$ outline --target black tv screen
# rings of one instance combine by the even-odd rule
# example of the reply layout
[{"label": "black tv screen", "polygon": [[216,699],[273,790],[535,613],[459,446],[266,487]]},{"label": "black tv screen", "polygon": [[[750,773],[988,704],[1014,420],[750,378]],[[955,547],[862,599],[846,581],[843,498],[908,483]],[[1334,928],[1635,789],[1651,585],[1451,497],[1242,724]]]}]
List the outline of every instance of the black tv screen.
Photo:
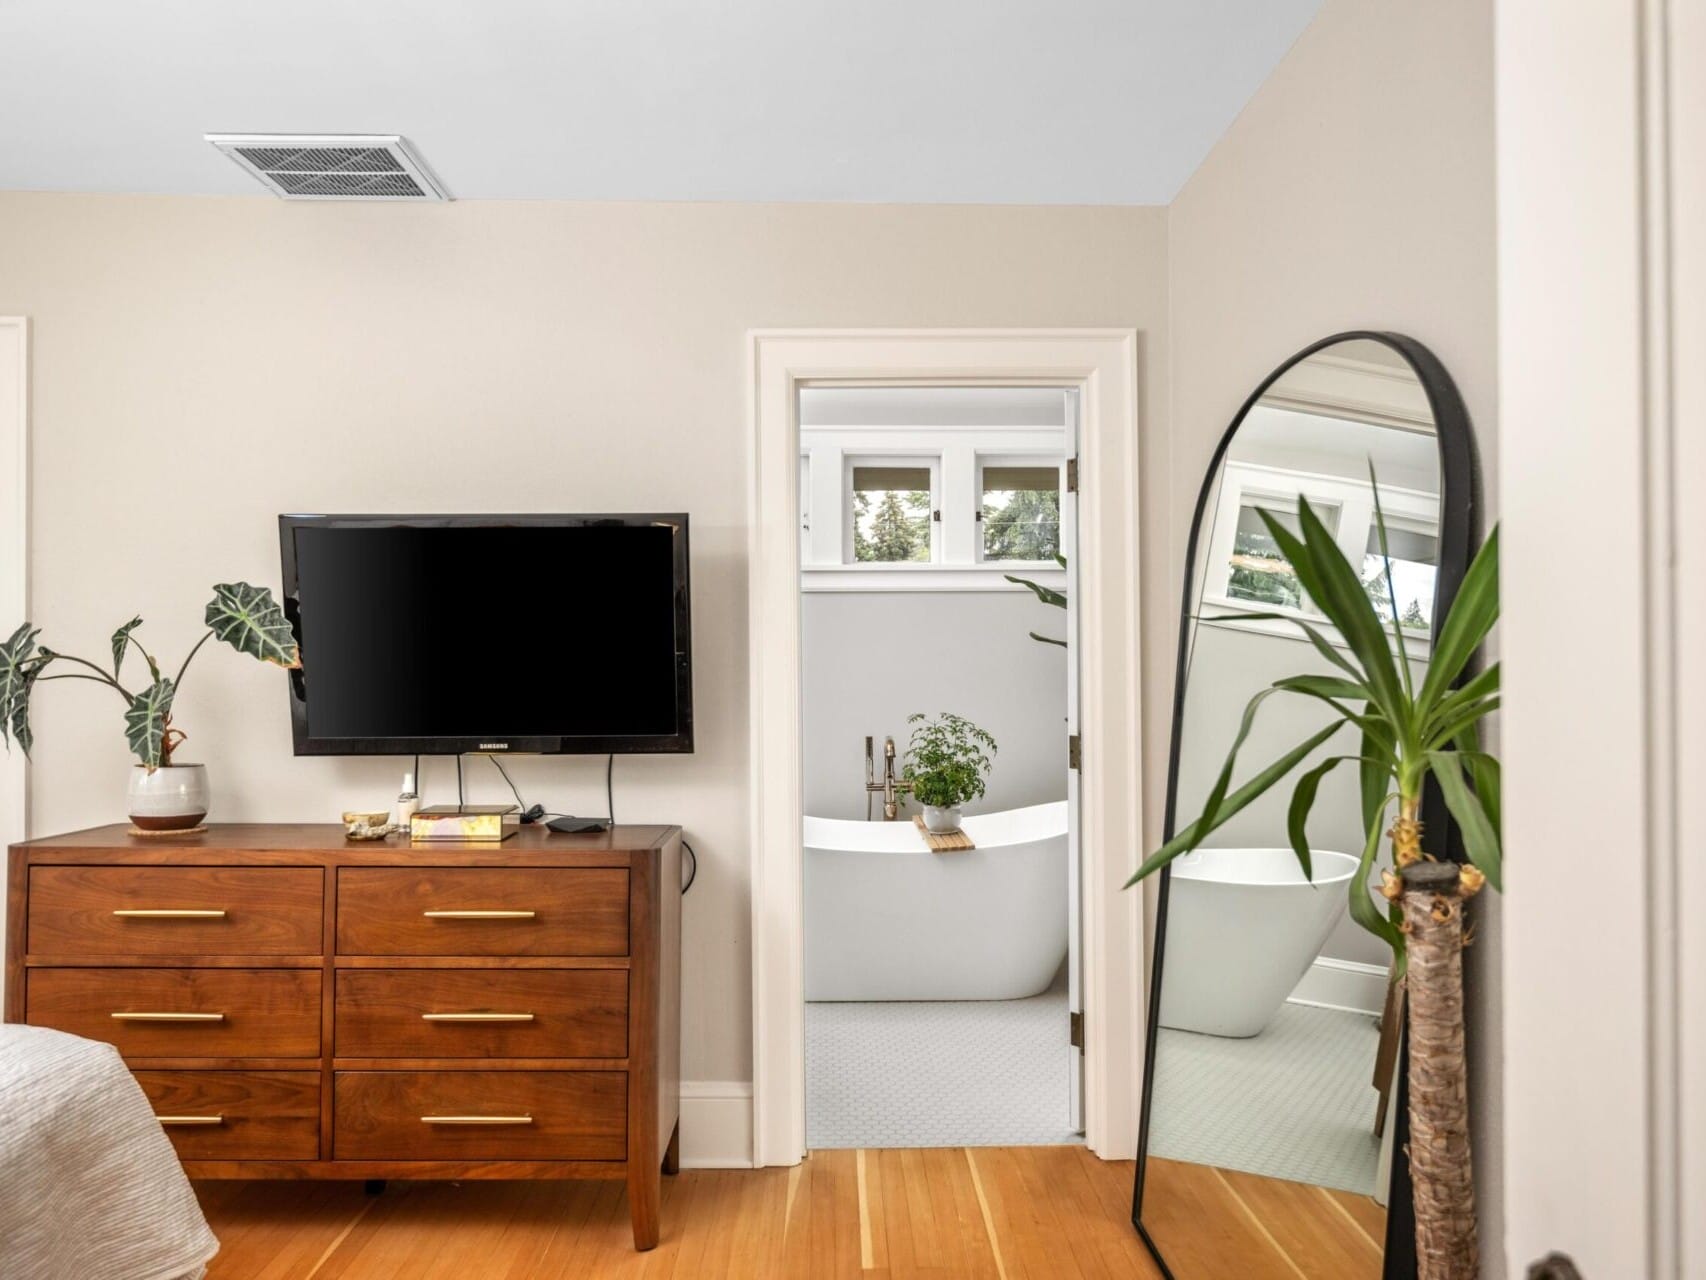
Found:
[{"label": "black tv screen", "polygon": [[343,754],[688,752],[693,749],[686,514],[478,516],[281,515],[284,608],[297,634],[302,664],[290,681],[295,752],[300,755]]}]

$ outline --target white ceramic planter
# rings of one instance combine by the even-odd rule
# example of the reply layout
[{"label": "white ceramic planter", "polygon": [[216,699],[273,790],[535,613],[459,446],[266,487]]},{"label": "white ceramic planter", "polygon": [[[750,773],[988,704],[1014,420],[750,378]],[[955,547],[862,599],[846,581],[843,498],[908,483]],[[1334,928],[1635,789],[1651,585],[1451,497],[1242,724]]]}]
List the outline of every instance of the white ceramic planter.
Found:
[{"label": "white ceramic planter", "polygon": [[961,810],[959,806],[945,807],[925,805],[923,809],[924,824],[927,830],[936,834],[945,834],[959,830],[961,823]]},{"label": "white ceramic planter", "polygon": [[202,764],[167,765],[151,770],[138,763],[131,770],[128,792],[128,813],[135,826],[142,830],[172,831],[196,827],[205,818],[209,807],[209,790],[206,769]]}]

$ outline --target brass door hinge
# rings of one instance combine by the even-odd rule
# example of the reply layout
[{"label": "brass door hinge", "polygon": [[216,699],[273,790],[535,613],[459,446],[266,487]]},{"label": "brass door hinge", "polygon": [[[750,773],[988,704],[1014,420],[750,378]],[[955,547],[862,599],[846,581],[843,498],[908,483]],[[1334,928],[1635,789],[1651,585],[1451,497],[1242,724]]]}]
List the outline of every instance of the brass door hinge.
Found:
[{"label": "brass door hinge", "polygon": [[1069,738],[1069,768],[1073,770],[1081,770],[1082,762],[1082,753],[1081,740],[1079,734],[1071,734]]},{"label": "brass door hinge", "polygon": [[1077,1010],[1069,1013],[1069,1042],[1071,1046],[1082,1050],[1084,1046],[1084,1033],[1083,1014]]},{"label": "brass door hinge", "polygon": [[1077,458],[1069,458],[1066,462],[1066,492],[1076,494],[1079,490],[1079,463]]}]

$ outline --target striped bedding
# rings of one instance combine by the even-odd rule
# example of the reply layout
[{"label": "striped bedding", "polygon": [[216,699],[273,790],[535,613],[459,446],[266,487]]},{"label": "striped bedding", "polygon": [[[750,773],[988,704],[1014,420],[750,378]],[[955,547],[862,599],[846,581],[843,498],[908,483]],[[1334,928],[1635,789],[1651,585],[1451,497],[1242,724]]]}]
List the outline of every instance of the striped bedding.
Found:
[{"label": "striped bedding", "polygon": [[113,1046],[37,1027],[0,1024],[0,1275],[11,1280],[194,1280],[219,1248],[172,1148],[145,1097]]}]

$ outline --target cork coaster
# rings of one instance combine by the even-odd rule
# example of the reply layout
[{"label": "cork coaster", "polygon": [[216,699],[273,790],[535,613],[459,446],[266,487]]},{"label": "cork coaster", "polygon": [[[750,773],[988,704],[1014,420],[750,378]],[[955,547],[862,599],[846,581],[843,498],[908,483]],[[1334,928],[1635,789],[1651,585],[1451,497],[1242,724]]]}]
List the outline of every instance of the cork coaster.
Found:
[{"label": "cork coaster", "polygon": [[133,825],[129,827],[128,834],[134,837],[147,838],[176,838],[191,835],[205,833],[209,830],[208,825],[202,824],[194,827],[170,830],[143,830]]},{"label": "cork coaster", "polygon": [[913,821],[928,848],[934,852],[950,852],[974,850],[976,846],[963,830],[939,834],[930,832],[925,826],[922,815],[914,815]]}]

